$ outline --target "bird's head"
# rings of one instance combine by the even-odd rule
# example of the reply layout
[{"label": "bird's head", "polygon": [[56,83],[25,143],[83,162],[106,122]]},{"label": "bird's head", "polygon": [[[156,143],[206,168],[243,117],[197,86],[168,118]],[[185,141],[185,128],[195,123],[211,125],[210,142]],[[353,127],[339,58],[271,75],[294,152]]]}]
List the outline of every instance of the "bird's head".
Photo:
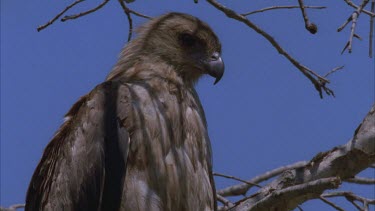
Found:
[{"label": "bird's head", "polygon": [[171,65],[176,69],[184,80],[195,81],[204,74],[209,74],[215,78],[215,84],[220,80],[224,72],[224,64],[221,55],[221,45],[218,38],[209,26],[197,18],[186,14],[178,13],[169,13],[152,20],[138,30],[140,39],[143,39],[143,52],[145,52],[153,57],[159,58]]}]

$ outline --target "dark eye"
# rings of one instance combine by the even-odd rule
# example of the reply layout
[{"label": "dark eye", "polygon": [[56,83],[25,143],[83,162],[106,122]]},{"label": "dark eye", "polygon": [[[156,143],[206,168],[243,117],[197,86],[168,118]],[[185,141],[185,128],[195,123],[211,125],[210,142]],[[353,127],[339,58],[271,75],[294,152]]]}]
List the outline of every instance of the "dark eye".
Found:
[{"label": "dark eye", "polygon": [[191,47],[195,45],[197,41],[196,37],[193,36],[193,35],[186,33],[184,33],[179,36],[179,38],[180,42],[185,46]]}]

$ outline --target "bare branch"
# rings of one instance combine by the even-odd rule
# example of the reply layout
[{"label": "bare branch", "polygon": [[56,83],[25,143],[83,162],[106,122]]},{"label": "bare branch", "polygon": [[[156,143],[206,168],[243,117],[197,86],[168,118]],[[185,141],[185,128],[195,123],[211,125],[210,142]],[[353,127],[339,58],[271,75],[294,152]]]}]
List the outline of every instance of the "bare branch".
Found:
[{"label": "bare branch", "polygon": [[255,186],[260,188],[263,187],[255,183],[249,182],[245,180],[240,179],[240,178],[228,175],[226,175],[214,172],[213,174],[214,176],[218,176],[230,179],[236,180],[242,182],[251,186]]},{"label": "bare branch", "polygon": [[307,14],[305,10],[304,4],[303,0],[298,0],[300,9],[301,9],[302,15],[305,23],[305,27],[310,33],[315,34],[317,31],[318,30],[317,25],[309,21]]},{"label": "bare branch", "polygon": [[352,16],[348,16],[350,17],[346,20],[347,21],[343,23],[337,30],[337,32],[341,32],[350,22],[351,20],[352,22]]},{"label": "bare branch", "polygon": [[230,196],[243,195],[254,185],[249,185],[249,183],[251,183],[256,184],[264,181],[274,177],[284,172],[285,171],[293,169],[300,168],[306,165],[309,162],[303,161],[302,161],[289,165],[283,166],[273,170],[267,172],[261,175],[257,176],[252,179],[248,180],[247,183],[244,183],[228,187],[221,190],[217,191],[219,195],[226,196]]},{"label": "bare branch", "polygon": [[346,44],[342,53],[347,49],[350,54],[352,51],[353,36],[354,38],[355,36],[355,29],[357,21],[359,17],[359,16],[363,10],[364,7],[368,4],[369,0],[363,0],[360,6],[356,8],[358,9],[352,13],[352,14],[343,25],[339,27],[337,31],[339,32],[347,26],[350,21],[352,22],[351,29],[351,30],[348,43]]},{"label": "bare branch", "polygon": [[256,25],[247,19],[245,16],[241,15],[219,3],[215,0],[208,0],[206,1],[216,8],[221,11],[230,18],[237,20],[244,23],[255,31],[260,34],[270,42],[277,51],[285,57],[312,82],[314,86],[319,93],[320,97],[323,98],[323,91],[328,95],[334,95],[333,91],[325,86],[330,81],[326,79],[317,74],[316,73],[300,63],[286,52],[276,41],[273,37],[264,31]]},{"label": "bare branch", "polygon": [[[272,208],[276,208],[281,204],[277,204],[288,200],[298,198],[299,196],[303,196],[311,198],[319,197],[322,192],[327,189],[333,189],[338,188],[341,182],[339,178],[335,177],[325,178],[301,184],[288,187],[283,189],[277,190],[267,190],[270,192],[264,197],[252,204],[247,203],[240,206],[235,207],[234,211],[235,210],[280,210]],[[296,207],[286,207],[286,209],[280,209],[283,210],[290,210]],[[251,197],[248,199],[255,198]]]},{"label": "bare branch", "polygon": [[[297,191],[295,195],[289,195],[290,197],[286,199],[283,195],[275,195],[271,196],[274,192],[278,193],[277,191],[282,192],[289,188],[326,178],[338,177],[344,180],[351,178],[363,170],[367,168],[375,162],[375,103],[367,115],[359,126],[355,131],[353,138],[349,142],[342,146],[337,147],[325,152],[319,153],[306,165],[296,169],[286,171],[278,178],[262,188],[250,197],[248,197],[236,204],[235,210],[291,210],[305,201],[314,198],[319,198],[321,193],[317,195],[316,192],[312,192],[306,191],[306,194]],[[375,203],[375,200],[362,200],[369,204]],[[263,202],[261,207],[258,207],[260,202],[267,199],[267,203]],[[322,195],[322,197],[329,197],[329,195]]]},{"label": "bare branch", "polygon": [[[370,199],[363,197],[357,195],[351,192],[343,191],[337,191],[339,192],[334,192],[323,194],[322,193],[322,197],[328,198],[331,197],[343,197],[348,201],[354,205],[357,209],[361,211],[364,210],[368,210],[368,205],[370,204],[375,205],[375,199]],[[356,201],[361,202],[363,205],[363,207],[359,206],[356,202]]]},{"label": "bare branch", "polygon": [[318,198],[321,200],[332,207],[339,211],[345,211],[345,210],[334,203],[321,196]]},{"label": "bare branch", "polygon": [[133,21],[131,15],[132,14],[133,14],[140,17],[148,19],[153,19],[150,17],[145,15],[138,12],[132,10],[127,7],[123,1],[124,0],[118,0],[123,10],[127,17],[129,25],[128,36],[128,43],[131,39],[133,30]]},{"label": "bare branch", "polygon": [[128,19],[129,28],[128,33],[128,43],[131,40],[132,36],[133,27],[133,23],[130,10],[125,4],[123,1],[124,0],[118,0],[118,1],[120,4],[122,8]]},{"label": "bare branch", "polygon": [[346,182],[358,184],[365,184],[363,185],[375,184],[375,179],[373,178],[369,178],[357,177],[353,177],[355,178],[350,178],[344,181]]},{"label": "bare branch", "polygon": [[216,196],[218,201],[220,202],[225,206],[223,207],[229,208],[234,206],[235,205],[224,197],[218,194]]},{"label": "bare branch", "polygon": [[72,3],[72,4],[68,6],[62,11],[53,18],[50,21],[43,25],[38,27],[37,30],[38,32],[44,29],[55,22],[58,19],[66,12],[73,7],[79,3],[83,2],[84,1],[86,0],[76,0],[76,1]]},{"label": "bare branch", "polygon": [[103,2],[96,7],[87,11],[79,13],[79,14],[72,15],[66,16],[61,19],[62,22],[69,20],[76,19],[89,14],[94,12],[100,9],[104,6],[110,1],[108,0],[104,0]]},{"label": "bare branch", "polygon": [[340,66],[338,67],[337,67],[333,69],[324,75],[324,78],[326,78],[331,74],[344,68],[344,66]]},{"label": "bare branch", "polygon": [[152,17],[145,15],[136,11],[132,10],[128,8],[130,12],[131,13],[139,17],[147,19],[152,19]]},{"label": "bare branch", "polygon": [[[300,6],[271,6],[273,7],[268,7],[261,9],[246,13],[240,14],[243,16],[248,16],[254,14],[263,12],[271,10],[282,9],[293,9],[300,8]],[[324,9],[327,7],[323,6],[305,6],[302,8],[311,9]]]},{"label": "bare branch", "polygon": [[[359,7],[356,5],[350,0],[344,0],[348,5],[356,9],[356,11]],[[362,12],[370,16],[371,17],[375,17],[375,15],[374,11],[370,11],[372,12],[363,9],[362,11],[364,11]]]},{"label": "bare branch", "polygon": [[[373,40],[374,24],[374,16],[371,16],[370,19],[370,24],[369,41],[369,57],[372,58],[373,54]],[[372,0],[371,5],[371,12],[374,13],[375,11],[375,0]]]},{"label": "bare branch", "polygon": [[25,204],[14,204],[7,208],[0,207],[0,211],[16,211],[18,209],[25,208]]}]

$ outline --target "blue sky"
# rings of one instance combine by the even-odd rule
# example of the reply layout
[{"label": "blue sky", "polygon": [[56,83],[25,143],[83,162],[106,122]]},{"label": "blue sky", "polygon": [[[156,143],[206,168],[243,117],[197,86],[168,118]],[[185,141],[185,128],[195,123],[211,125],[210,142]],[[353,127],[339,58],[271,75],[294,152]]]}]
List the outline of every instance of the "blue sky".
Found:
[{"label": "blue sky", "polygon": [[[311,159],[317,153],[347,142],[374,102],[374,60],[368,57],[369,19],[366,15],[360,16],[356,31],[364,41],[354,40],[353,53],[339,54],[349,38],[349,27],[339,34],[335,30],[345,21],[352,11],[343,1],[305,1],[309,4],[328,6],[327,10],[308,10],[309,18],[319,26],[319,32],[313,36],[305,30],[300,10],[278,10],[254,15],[249,18],[267,31],[293,56],[305,65],[322,75],[336,66],[345,65],[345,69],[330,76],[331,83],[329,87],[335,91],[337,98],[327,97],[320,99],[312,84],[262,37],[243,24],[229,19],[204,1],[194,4],[192,0],[138,1],[128,6],[153,17],[170,11],[186,12],[196,16],[210,24],[221,40],[223,47],[223,56],[226,66],[226,72],[221,82],[213,87],[213,78],[203,77],[196,86],[207,116],[214,157],[214,171],[249,179],[268,170],[298,161]],[[126,42],[128,30],[127,20],[116,0],[112,1],[98,12],[82,18],[64,23],[58,22],[41,32],[36,31],[37,26],[43,24],[73,1],[68,0],[60,1],[49,1],[45,0],[27,1],[1,0],[1,186],[0,204],[4,206],[23,202],[29,181],[46,145],[63,120],[63,116],[74,102],[103,80],[116,61],[119,52]],[[240,12],[246,12],[274,5],[276,1],[226,1],[221,2]],[[375,197],[374,187],[344,185],[342,187],[368,197]],[[312,201],[302,205],[303,210],[333,210],[319,201]],[[73,14],[95,6],[101,1],[88,1],[82,3],[66,14]],[[232,181],[216,178],[218,188],[233,184]],[[146,20],[134,17],[135,25],[139,26]],[[365,171],[361,176],[374,176],[375,171]],[[349,210],[354,207],[343,201],[338,202]],[[282,5],[290,5],[290,1],[277,1]]]}]

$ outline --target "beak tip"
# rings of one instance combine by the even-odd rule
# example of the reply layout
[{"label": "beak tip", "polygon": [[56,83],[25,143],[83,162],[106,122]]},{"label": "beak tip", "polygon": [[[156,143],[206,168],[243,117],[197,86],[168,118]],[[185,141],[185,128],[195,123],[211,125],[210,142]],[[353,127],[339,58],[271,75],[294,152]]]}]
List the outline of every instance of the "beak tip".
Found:
[{"label": "beak tip", "polygon": [[221,77],[217,77],[219,78],[216,78],[213,85],[216,85],[221,79]]}]

